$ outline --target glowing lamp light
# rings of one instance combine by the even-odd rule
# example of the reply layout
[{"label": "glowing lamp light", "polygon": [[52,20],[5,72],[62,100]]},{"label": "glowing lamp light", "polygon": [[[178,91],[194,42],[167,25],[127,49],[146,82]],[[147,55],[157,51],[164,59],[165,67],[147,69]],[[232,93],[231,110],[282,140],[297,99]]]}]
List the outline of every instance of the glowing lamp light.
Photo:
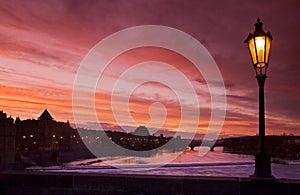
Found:
[{"label": "glowing lamp light", "polygon": [[258,17],[256,25],[255,23],[255,30],[253,34],[251,33],[250,32],[247,38],[244,42],[249,44],[248,45],[254,68],[256,71],[256,75],[262,75],[266,76],[267,68],[268,68],[270,52],[272,37],[270,33],[269,32],[265,33],[262,28],[263,23],[261,23],[259,18]]}]

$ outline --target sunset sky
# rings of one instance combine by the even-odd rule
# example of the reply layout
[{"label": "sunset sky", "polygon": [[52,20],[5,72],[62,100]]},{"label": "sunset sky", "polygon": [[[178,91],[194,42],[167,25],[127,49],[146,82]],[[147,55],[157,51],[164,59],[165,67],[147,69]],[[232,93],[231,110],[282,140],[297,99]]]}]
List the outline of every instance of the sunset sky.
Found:
[{"label": "sunset sky", "polygon": [[[86,0],[66,0],[40,1],[36,0],[20,1],[10,1],[0,0],[0,109],[13,117],[19,116],[21,119],[36,118],[47,108],[56,120],[75,123],[72,110],[72,91],[78,68],[90,50],[100,41],[111,34],[129,27],[144,25],[162,25],[178,29],[191,35],[205,46],[216,62],[222,74],[225,83],[227,102],[226,116],[221,135],[255,135],[258,131],[258,87],[247,46],[243,42],[250,32],[253,32],[257,17],[262,19],[264,31],[270,31],[273,37],[268,75],[265,86],[266,118],[266,134],[289,134],[300,135],[300,36],[300,2],[296,0],[258,1],[244,1],[230,0],[226,1],[196,0],[187,1],[171,0]],[[148,47],[131,50],[123,54],[112,62],[106,72],[107,78],[99,80],[95,94],[97,111],[100,123],[106,128],[117,128],[117,126],[129,126],[133,124],[125,120],[119,125],[113,117],[110,103],[113,86],[123,72],[138,63],[149,61],[159,61],[170,64],[179,69],[191,82],[197,93],[201,109],[200,125],[197,133],[205,133],[210,119],[210,95],[205,82],[200,74],[196,74],[192,65],[187,59],[171,51],[159,48]],[[153,118],[166,114],[166,120],[161,128],[172,131],[176,130],[180,114],[180,105],[171,89],[159,83],[147,83],[133,91],[130,97],[130,114],[140,126],[150,121],[149,107],[153,102],[158,102],[151,112]],[[89,116],[85,111],[83,99],[82,118],[76,126],[94,128],[95,121],[89,120]],[[126,91],[119,92],[116,100],[122,116],[122,100],[128,92]],[[154,67],[152,71],[159,77],[169,76]],[[137,74],[129,82],[138,83],[139,79]],[[157,128],[159,124],[151,123],[150,128]],[[142,70],[139,75],[148,74]],[[199,121],[189,121],[194,124]]]}]

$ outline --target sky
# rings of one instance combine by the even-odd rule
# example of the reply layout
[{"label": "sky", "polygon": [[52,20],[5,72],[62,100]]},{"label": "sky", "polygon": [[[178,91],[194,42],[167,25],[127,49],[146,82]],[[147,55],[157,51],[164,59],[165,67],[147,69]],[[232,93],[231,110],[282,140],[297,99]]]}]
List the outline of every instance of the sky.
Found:
[{"label": "sky", "polygon": [[[264,24],[263,29],[271,33],[273,37],[268,74],[265,87],[266,133],[272,135],[291,134],[300,135],[300,65],[299,45],[300,41],[300,2],[296,0],[255,1],[245,1],[229,0],[225,1],[197,0],[184,1],[174,0],[98,0],[62,0],[40,1],[36,0],[20,1],[0,1],[0,109],[13,117],[18,117],[22,119],[37,118],[46,108],[57,121],[69,121],[79,127],[94,128],[96,123],[101,123],[103,128],[117,129],[121,127],[135,128],[137,124],[146,126],[153,129],[162,129],[170,131],[190,131],[189,126],[184,129],[179,128],[181,108],[191,109],[193,105],[180,101],[172,87],[158,82],[139,83],[142,76],[151,73],[157,78],[177,78],[168,70],[161,69],[157,64],[142,70],[124,81],[128,86],[142,84],[133,91],[125,88],[114,91],[114,86],[126,70],[132,68],[137,64],[149,61],[158,61],[172,65],[188,78],[197,95],[201,113],[199,118],[190,116],[189,125],[198,124],[197,133],[205,133],[210,120],[212,102],[210,93],[216,93],[209,90],[202,74],[196,72],[192,63],[184,57],[175,52],[165,49],[152,47],[138,48],[126,52],[114,59],[106,70],[103,77],[99,78],[95,92],[95,102],[98,121],[92,120],[87,110],[87,103],[83,97],[80,107],[81,119],[74,121],[72,98],[74,84],[80,66],[92,48],[100,41],[112,34],[127,28],[144,25],[161,25],[177,29],[190,35],[204,45],[217,64],[224,80],[226,92],[226,113],[221,135],[255,135],[258,131],[258,87],[247,46],[244,42],[249,33],[253,31],[258,16]],[[111,103],[113,94],[119,116],[119,120],[115,119]],[[177,82],[176,88],[184,92],[185,88],[181,86],[181,82]],[[129,109],[123,102],[129,97]],[[132,121],[125,117],[129,114]]]}]

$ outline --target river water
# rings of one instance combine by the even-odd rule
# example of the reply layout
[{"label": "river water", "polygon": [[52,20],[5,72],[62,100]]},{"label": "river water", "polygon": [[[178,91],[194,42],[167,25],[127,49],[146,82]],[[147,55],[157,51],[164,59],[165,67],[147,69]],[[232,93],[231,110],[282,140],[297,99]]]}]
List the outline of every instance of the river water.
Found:
[{"label": "river water", "polygon": [[[199,151],[193,151],[187,150],[180,154],[167,152],[156,154],[150,157],[142,157],[124,156],[106,157],[81,160],[69,163],[62,167],[51,167],[43,168],[39,167],[29,168],[32,170],[50,172],[69,172],[92,173],[128,174],[138,174],[161,175],[190,176],[204,176],[239,177],[248,177],[254,173],[254,156],[225,153],[220,150],[207,152],[204,156],[199,155]],[[282,161],[282,163],[272,163],[272,175],[277,178],[292,179],[300,180],[300,161]]]}]

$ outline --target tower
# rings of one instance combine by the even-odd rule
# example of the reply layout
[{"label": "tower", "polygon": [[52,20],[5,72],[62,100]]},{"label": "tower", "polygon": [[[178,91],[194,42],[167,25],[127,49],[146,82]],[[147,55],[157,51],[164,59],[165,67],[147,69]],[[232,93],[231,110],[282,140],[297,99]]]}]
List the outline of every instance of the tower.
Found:
[{"label": "tower", "polygon": [[51,126],[53,121],[53,117],[51,115],[46,108],[43,113],[38,117],[39,125],[39,133],[40,147],[43,148],[49,148],[51,144],[50,142],[51,136]]}]

